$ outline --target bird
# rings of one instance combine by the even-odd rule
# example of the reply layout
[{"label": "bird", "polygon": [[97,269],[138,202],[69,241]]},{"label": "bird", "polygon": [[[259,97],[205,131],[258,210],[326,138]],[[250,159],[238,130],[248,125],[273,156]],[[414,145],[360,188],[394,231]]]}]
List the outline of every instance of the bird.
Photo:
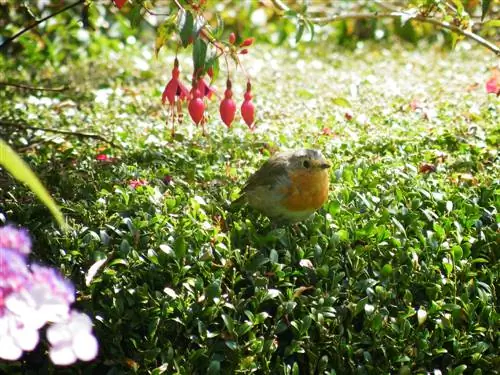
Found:
[{"label": "bird", "polygon": [[242,189],[239,197],[230,204],[233,209],[246,204],[262,213],[278,224],[294,224],[307,218],[320,208],[328,200],[329,186],[329,169],[331,165],[320,151],[312,149],[300,149],[276,153],[267,160],[255,173],[251,175]]}]

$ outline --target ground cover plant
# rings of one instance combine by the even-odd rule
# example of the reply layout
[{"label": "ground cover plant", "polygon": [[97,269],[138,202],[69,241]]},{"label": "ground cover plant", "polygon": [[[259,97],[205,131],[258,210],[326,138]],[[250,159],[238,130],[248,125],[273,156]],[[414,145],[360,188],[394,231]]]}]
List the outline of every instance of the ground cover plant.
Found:
[{"label": "ground cover plant", "polygon": [[[58,268],[77,290],[75,307],[91,317],[100,351],[96,360],[67,368],[55,367],[45,353],[50,345],[46,341],[14,362],[0,362],[0,370],[9,373],[260,373],[281,374],[410,373],[495,374],[500,366],[498,298],[499,216],[498,109],[496,57],[488,51],[463,41],[453,53],[436,46],[362,42],[353,51],[327,43],[290,48],[261,45],[245,57],[245,67],[252,80],[255,121],[253,132],[237,112],[229,129],[220,119],[219,97],[209,102],[205,133],[185,116],[172,134],[161,98],[176,57],[163,49],[163,58],[155,60],[151,46],[132,39],[77,58],[69,57],[62,64],[20,65],[2,59],[2,76],[25,82],[36,76],[35,85],[67,84],[68,90],[52,91],[6,88],[0,92],[0,133],[34,170],[59,205],[71,229],[62,232],[32,192],[2,171],[0,175],[0,220],[28,227],[33,243],[31,259]],[[247,177],[276,149],[319,148],[332,163],[330,200],[315,216],[293,227],[279,227],[250,209],[232,212],[227,209]],[[192,55],[180,51],[178,58],[183,80],[190,76]],[[243,98],[247,86],[235,83],[233,97]],[[49,133],[28,126],[65,130],[74,134]]]}]

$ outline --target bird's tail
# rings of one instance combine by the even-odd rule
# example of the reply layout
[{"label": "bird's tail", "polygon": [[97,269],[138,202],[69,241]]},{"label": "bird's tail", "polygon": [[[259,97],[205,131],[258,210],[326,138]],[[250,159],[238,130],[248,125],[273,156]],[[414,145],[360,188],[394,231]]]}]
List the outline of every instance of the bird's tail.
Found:
[{"label": "bird's tail", "polygon": [[231,211],[234,211],[239,209],[244,205],[246,204],[246,197],[243,193],[241,196],[232,202],[231,203],[229,207],[230,212]]}]

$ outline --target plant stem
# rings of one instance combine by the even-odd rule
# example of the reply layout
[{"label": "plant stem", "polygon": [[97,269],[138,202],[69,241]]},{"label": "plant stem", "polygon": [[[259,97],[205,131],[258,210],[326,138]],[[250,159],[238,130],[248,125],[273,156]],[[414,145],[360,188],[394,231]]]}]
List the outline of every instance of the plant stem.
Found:
[{"label": "plant stem", "polygon": [[114,147],[121,148],[120,146],[109,140],[103,136],[99,134],[80,132],[50,128],[46,128],[33,126],[25,123],[18,123],[2,119],[0,119],[0,126],[14,127],[18,129],[23,129],[38,130],[46,132],[69,135],[74,136],[80,138],[91,138],[100,140]]},{"label": "plant stem", "polygon": [[63,8],[37,21],[25,28],[20,31],[9,38],[8,38],[1,44],[0,45],[0,50],[2,50],[7,45],[11,42],[19,37],[28,31],[34,28],[40,24],[51,18],[55,17],[55,16],[76,6],[85,2],[87,0],[78,0],[78,1]]},{"label": "plant stem", "polygon": [[2,86],[11,87],[28,90],[39,91],[60,92],[68,89],[68,86],[62,86],[53,88],[47,87],[38,87],[30,86],[25,84],[6,82],[0,82],[0,87]]}]

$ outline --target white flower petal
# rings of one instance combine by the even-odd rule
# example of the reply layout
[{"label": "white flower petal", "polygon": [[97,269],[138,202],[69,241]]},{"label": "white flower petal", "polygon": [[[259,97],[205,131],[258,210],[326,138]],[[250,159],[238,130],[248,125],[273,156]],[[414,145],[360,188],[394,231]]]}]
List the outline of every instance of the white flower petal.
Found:
[{"label": "white flower petal", "polygon": [[0,339],[0,358],[7,360],[16,360],[20,358],[22,354],[22,349],[17,346],[11,336],[1,336]]},{"label": "white flower petal", "polygon": [[93,325],[91,320],[86,314],[77,312],[76,311],[72,311],[71,317],[69,322],[68,323],[68,328],[75,334],[81,332],[90,333],[92,329]]},{"label": "white flower petal", "polygon": [[50,301],[52,302],[47,302],[39,307],[38,313],[46,320],[44,321],[53,322],[60,322],[66,320],[68,317],[70,309],[70,306],[64,302],[60,301]]},{"label": "white flower petal", "polygon": [[0,318],[0,338],[7,334],[9,326],[8,314],[7,316],[7,314],[1,317]]},{"label": "white flower petal", "polygon": [[95,337],[89,333],[83,332],[78,334],[74,337],[73,344],[73,350],[78,358],[84,361],[88,361],[92,360],[97,356],[98,350],[98,343]]},{"label": "white flower petal", "polygon": [[55,346],[59,346],[65,344],[69,344],[72,339],[72,332],[68,329],[67,325],[63,323],[55,324],[49,326],[47,330],[47,338],[51,345]]},{"label": "white flower petal", "polygon": [[17,293],[10,293],[5,300],[5,307],[13,313],[17,315],[30,314],[34,311],[35,303],[33,299],[28,293],[24,292],[25,293],[21,292]]},{"label": "white flower petal", "polygon": [[39,339],[39,335],[38,330],[25,327],[12,332],[12,336],[14,336],[14,340],[17,345],[22,349],[26,351],[30,351],[34,349],[38,343]]},{"label": "white flower petal", "polygon": [[52,362],[57,365],[69,365],[75,362],[77,359],[71,347],[69,346],[61,346],[59,347],[52,347],[49,352],[49,356]]}]

